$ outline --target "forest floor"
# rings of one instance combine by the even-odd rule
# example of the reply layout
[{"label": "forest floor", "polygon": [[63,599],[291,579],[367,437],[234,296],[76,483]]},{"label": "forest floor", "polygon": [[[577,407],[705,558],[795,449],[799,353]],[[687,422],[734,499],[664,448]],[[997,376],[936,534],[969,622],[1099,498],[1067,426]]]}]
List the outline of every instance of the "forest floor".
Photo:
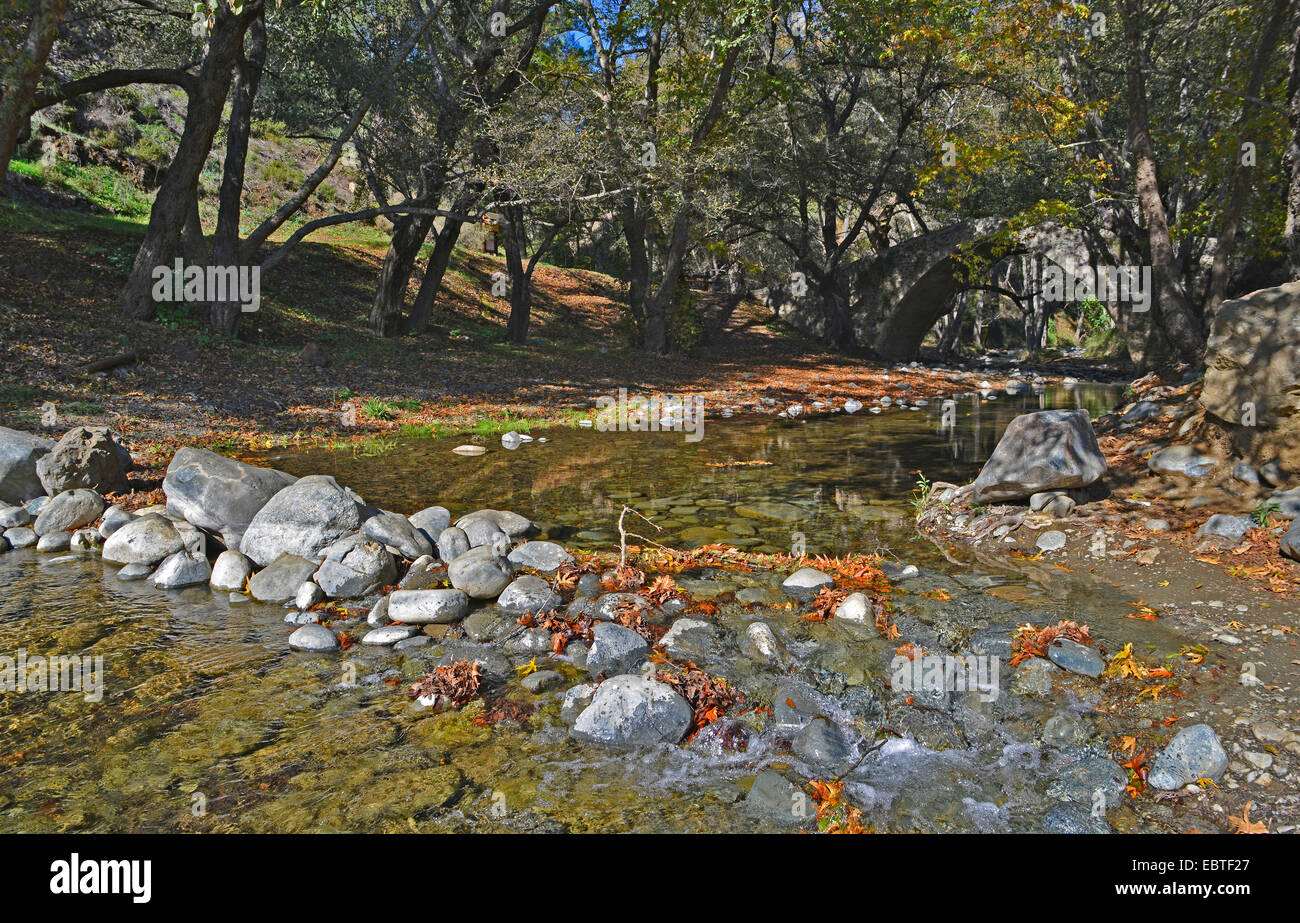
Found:
[{"label": "forest floor", "polygon": [[[940,370],[906,369],[844,356],[783,325],[760,305],[746,302],[730,309],[719,298],[701,295],[705,334],[691,354],[656,359],[630,346],[618,281],[595,272],[538,266],[530,337],[525,345],[511,344],[504,335],[508,301],[490,296],[492,273],[504,267],[499,257],[461,250],[448,272],[428,333],[385,340],[368,332],[366,321],[387,238],[375,228],[358,226],[317,234],[263,279],[260,311],[246,315],[239,340],[213,334],[197,306],[163,304],[156,323],[122,318],[115,301],[143,228],[138,222],[9,202],[0,204],[0,360],[7,374],[0,384],[0,425],[40,431],[43,411],[54,409],[53,433],[83,423],[107,423],[122,435],[142,464],[165,460],[180,445],[206,445],[232,451],[320,441],[521,431],[589,419],[598,397],[625,387],[634,394],[704,395],[706,412],[775,413],[795,403],[842,401],[855,393],[916,399],[973,387],[969,381]],[[1123,378],[1120,368],[1061,360],[1033,366],[1042,375]],[[89,373],[87,364],[127,352],[139,354],[140,361],[107,372]],[[323,349],[324,366],[304,362],[302,350],[309,342]],[[995,384],[1008,378],[991,367],[979,374]],[[418,271],[407,295],[412,300],[419,282]]]}]

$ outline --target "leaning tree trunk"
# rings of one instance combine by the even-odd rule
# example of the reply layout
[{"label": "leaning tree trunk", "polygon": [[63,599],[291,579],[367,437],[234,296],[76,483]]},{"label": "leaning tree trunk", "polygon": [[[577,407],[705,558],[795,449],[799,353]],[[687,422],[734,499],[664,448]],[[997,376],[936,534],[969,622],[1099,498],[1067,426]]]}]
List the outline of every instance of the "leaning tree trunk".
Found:
[{"label": "leaning tree trunk", "polygon": [[1200,320],[1194,311],[1178,270],[1163,201],[1160,194],[1154,146],[1150,134],[1143,54],[1142,0],[1122,0],[1126,61],[1126,94],[1129,111],[1129,138],[1139,203],[1146,220],[1153,281],[1153,289],[1145,348],[1139,362],[1149,368],[1159,363],[1169,350],[1178,358],[1195,361],[1200,359],[1205,340]]},{"label": "leaning tree trunk", "polygon": [[0,102],[0,187],[2,187],[17,141],[42,72],[68,5],[68,0],[41,0],[36,10],[23,47],[17,50],[4,77]]},{"label": "leaning tree trunk", "polygon": [[419,250],[428,234],[433,222],[432,216],[418,215],[400,215],[395,222],[393,234],[383,264],[370,317],[370,329],[379,336],[388,337],[398,336],[403,330],[403,300]]},{"label": "leaning tree trunk", "polygon": [[155,306],[152,295],[154,269],[170,262],[198,191],[199,176],[219,125],[232,74],[251,12],[235,16],[221,7],[217,14],[196,79],[194,92],[189,96],[183,133],[155,199],[144,238],[136,255],[130,276],[120,295],[121,308],[126,317],[148,320],[154,316]]},{"label": "leaning tree trunk", "polygon": [[[226,154],[219,197],[219,211],[212,248],[212,265],[219,267],[231,266],[238,261],[242,190],[251,129],[252,113],[267,54],[267,36],[263,11],[258,11],[249,25],[245,54],[240,62],[227,133]],[[243,309],[237,291],[223,301],[214,300],[210,305],[209,322],[213,328],[231,336],[236,336]]]},{"label": "leaning tree trunk", "polygon": [[418,293],[404,325],[405,332],[423,333],[430,323],[433,306],[462,231],[464,222],[455,216],[467,214],[475,204],[482,191],[482,183],[474,183],[464,189],[455,201],[451,210],[455,214],[444,217],[442,227],[437,232],[434,239],[434,247],[425,270]]}]

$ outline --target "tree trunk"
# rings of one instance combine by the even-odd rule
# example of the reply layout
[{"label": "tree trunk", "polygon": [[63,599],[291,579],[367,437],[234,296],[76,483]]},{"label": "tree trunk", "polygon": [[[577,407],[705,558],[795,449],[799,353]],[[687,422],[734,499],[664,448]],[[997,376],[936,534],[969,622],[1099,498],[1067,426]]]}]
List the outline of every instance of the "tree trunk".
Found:
[{"label": "tree trunk", "polygon": [[22,48],[17,50],[4,77],[0,102],[0,187],[3,187],[6,174],[42,72],[68,5],[68,0],[40,0]]},{"label": "tree trunk", "polygon": [[189,95],[182,137],[155,198],[146,232],[135,258],[130,276],[120,295],[121,308],[126,317],[148,320],[154,316],[155,309],[152,294],[154,268],[170,262],[197,193],[199,176],[219,125],[233,70],[252,11],[236,16],[220,7],[213,25],[193,93]]},{"label": "tree trunk", "polygon": [[406,289],[420,248],[428,234],[433,222],[433,216],[415,215],[401,215],[396,220],[390,244],[384,260],[370,316],[370,328],[376,334],[385,337],[397,336],[402,332],[403,324],[402,308]]},{"label": "tree trunk", "polygon": [[[434,239],[434,247],[423,275],[420,288],[405,323],[405,331],[418,334],[423,333],[427,328],[431,319],[433,306],[462,231],[464,222],[454,216],[446,216]],[[464,188],[451,209],[456,215],[467,214],[475,204],[482,192],[482,183],[476,182]]]},{"label": "tree trunk", "polygon": [[526,342],[531,304],[531,289],[524,265],[524,256],[527,246],[522,207],[508,206],[503,209],[503,225],[502,229],[507,271],[509,277],[510,313],[507,326],[509,338],[512,343],[520,344]]},{"label": "tree trunk", "polygon": [[1260,33],[1251,67],[1239,122],[1241,130],[1235,152],[1236,163],[1228,201],[1224,214],[1212,265],[1203,312],[1204,319],[1211,322],[1226,294],[1229,261],[1234,250],[1236,237],[1250,192],[1251,174],[1257,170],[1256,166],[1247,162],[1241,149],[1244,143],[1250,140],[1252,120],[1258,107],[1257,100],[1261,92],[1264,76],[1286,19],[1287,10],[1293,0],[1274,0],[1274,6]]},{"label": "tree trunk", "polygon": [[1195,314],[1178,271],[1164,205],[1160,194],[1154,147],[1150,134],[1143,56],[1143,23],[1142,0],[1122,0],[1126,63],[1126,99],[1129,111],[1129,139],[1138,198],[1147,226],[1153,285],[1146,342],[1140,358],[1135,350],[1134,358],[1148,369],[1171,357],[1198,361],[1205,343],[1199,316]]},{"label": "tree trunk", "polygon": [[646,317],[646,300],[649,287],[650,267],[646,240],[647,220],[643,212],[633,206],[624,210],[621,224],[628,250],[629,309],[637,328],[637,333],[644,337]]},{"label": "tree trunk", "polygon": [[[267,53],[267,37],[263,12],[259,10],[249,25],[245,55],[240,62],[227,134],[227,145],[219,203],[219,211],[212,248],[212,265],[228,268],[238,262],[241,203],[253,109]],[[230,336],[237,336],[243,308],[236,292],[224,301],[213,301],[210,306],[209,322],[212,327]]]},{"label": "tree trunk", "polygon": [[1288,85],[1289,118],[1291,131],[1287,151],[1290,170],[1290,180],[1288,193],[1286,231],[1289,276],[1293,280],[1300,280],[1300,6],[1292,20],[1292,31],[1289,80]]}]

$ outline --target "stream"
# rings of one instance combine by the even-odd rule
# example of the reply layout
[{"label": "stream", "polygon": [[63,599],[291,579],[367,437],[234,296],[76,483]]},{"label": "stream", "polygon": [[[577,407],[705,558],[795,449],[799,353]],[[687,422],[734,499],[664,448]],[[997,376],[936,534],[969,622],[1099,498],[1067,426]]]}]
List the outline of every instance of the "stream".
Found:
[{"label": "stream", "polygon": [[[162,592],[145,581],[121,582],[96,556],[59,560],[27,550],[0,555],[0,647],[33,655],[77,653],[103,657],[104,690],[99,702],[73,691],[0,695],[0,831],[524,831],[761,832],[807,828],[782,807],[780,786],[747,796],[758,772],[772,770],[793,784],[842,775],[846,794],[876,831],[1039,832],[1053,806],[1089,803],[1107,739],[1125,732],[1125,716],[1098,706],[1097,681],[1068,674],[1045,692],[1030,671],[1002,669],[998,696],[942,692],[918,704],[885,686],[896,647],[867,624],[805,621],[778,589],[785,573],[698,568],[679,575],[678,584],[696,599],[720,599],[714,631],[696,644],[691,659],[745,691],[747,707],[684,744],[605,752],[572,739],[559,707],[565,687],[585,681],[586,673],[567,663],[547,664],[565,677],[558,689],[533,698],[513,681],[509,696],[532,711],[521,722],[475,723],[475,711],[433,713],[415,708],[404,688],[429,670],[444,642],[405,651],[360,644],[328,657],[290,652],[284,608],[216,595],[204,587]],[[720,542],[755,552],[873,553],[921,568],[893,597],[901,637],[938,651],[963,652],[979,637],[1008,639],[1015,625],[1075,619],[1111,652],[1129,640],[1158,660],[1186,642],[1156,622],[1127,621],[1125,592],[1063,571],[984,563],[936,545],[915,531],[910,500],[919,475],[962,484],[974,477],[1010,418],[1031,409],[1082,406],[1097,416],[1119,402],[1114,386],[1082,384],[956,398],[955,419],[944,420],[942,404],[807,419],[707,420],[700,442],[675,433],[605,433],[583,428],[541,430],[514,452],[485,436],[486,455],[465,458],[450,453],[466,437],[271,451],[245,460],[300,474],[330,474],[378,506],[406,513],[441,503],[456,516],[484,507],[518,511],[571,550],[614,550],[624,505],[645,515],[628,528],[672,548]],[[852,764],[834,772],[808,762],[793,745],[800,727],[816,715],[836,724],[850,747]],[[771,626],[789,654],[782,668],[737,653],[748,624],[761,619]],[[1109,813],[1115,830],[1160,830],[1159,821],[1126,804]]]}]

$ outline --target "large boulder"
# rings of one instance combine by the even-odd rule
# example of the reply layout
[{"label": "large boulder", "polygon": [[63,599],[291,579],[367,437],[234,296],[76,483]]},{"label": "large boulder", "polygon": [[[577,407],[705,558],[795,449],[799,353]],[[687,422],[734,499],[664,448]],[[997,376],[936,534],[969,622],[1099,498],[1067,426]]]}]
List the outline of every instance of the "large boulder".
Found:
[{"label": "large boulder", "polygon": [[340,540],[325,549],[325,558],[313,578],[327,596],[336,599],[349,599],[364,596],[396,581],[397,571],[392,555],[383,544],[369,540],[366,535],[358,533]]},{"label": "large boulder", "polygon": [[1107,472],[1107,464],[1100,450],[1088,411],[1081,410],[1049,410],[1020,415],[1013,419],[973,484],[974,501],[981,503],[1020,499],[1045,490],[1083,487],[1098,481]]},{"label": "large boulder", "polygon": [[255,599],[265,602],[284,602],[294,599],[299,589],[304,582],[311,578],[317,567],[313,561],[287,553],[280,556],[268,566],[251,577],[248,582],[249,592]]},{"label": "large boulder", "polygon": [[606,680],[598,686],[590,705],[579,714],[573,728],[573,734],[580,739],[592,743],[615,747],[643,746],[664,742],[674,744],[679,742],[692,724],[691,706],[670,686],[639,675],[619,675]]},{"label": "large boulder", "polygon": [[202,528],[221,534],[223,542],[230,548],[238,547],[251,520],[278,492],[294,483],[297,479],[282,471],[248,465],[204,449],[185,447],[177,452],[169,465],[162,485],[169,513]]},{"label": "large boulder", "polygon": [[447,576],[452,585],[474,599],[495,599],[507,587],[513,577],[514,567],[505,557],[500,555],[490,546],[479,546],[460,555],[447,566]]},{"label": "large boulder", "polygon": [[1300,418],[1300,336],[1300,282],[1290,282],[1279,286],[1258,290],[1240,298],[1224,301],[1218,309],[1207,343],[1205,378],[1200,401],[1207,411],[1225,422],[1243,423],[1244,404],[1253,408],[1255,426],[1272,427]]},{"label": "large boulder", "polygon": [[260,566],[265,566],[286,553],[317,561],[322,561],[326,548],[345,536],[358,531],[361,524],[361,506],[353,493],[340,486],[332,476],[315,475],[305,477],[282,489],[253,516],[240,540],[239,550]]},{"label": "large boulder", "polygon": [[155,565],[170,555],[185,549],[185,540],[172,522],[159,514],[151,513],[139,517],[115,531],[104,543],[102,557],[106,562],[122,565]]},{"label": "large boulder", "polygon": [[54,443],[49,440],[0,426],[0,501],[16,504],[20,504],[45,493],[37,472],[37,462],[54,448]]},{"label": "large boulder", "polygon": [[102,493],[128,491],[127,472],[133,463],[130,454],[117,440],[108,426],[78,426],[67,432],[54,446],[51,451],[37,461],[37,474],[46,493],[51,496],[76,488],[86,488]]},{"label": "large boulder", "polygon": [[381,511],[365,520],[363,524],[363,532],[372,539],[386,546],[403,557],[413,561],[427,555],[432,555],[434,548],[433,542],[406,518],[394,512]]},{"label": "large boulder", "polygon": [[70,532],[94,522],[100,517],[106,506],[104,499],[93,489],[71,489],[57,494],[42,508],[35,521],[33,528],[38,537],[57,532]]}]

